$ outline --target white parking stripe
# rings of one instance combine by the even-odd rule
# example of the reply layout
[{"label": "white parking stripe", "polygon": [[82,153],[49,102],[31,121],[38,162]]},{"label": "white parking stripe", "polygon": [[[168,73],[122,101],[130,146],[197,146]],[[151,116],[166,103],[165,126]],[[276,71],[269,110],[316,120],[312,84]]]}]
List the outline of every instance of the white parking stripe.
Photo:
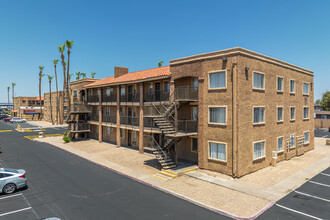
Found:
[{"label": "white parking stripe", "polygon": [[293,191],[299,194],[314,198],[325,201],[330,203],[330,200],[319,197],[304,193],[297,191]]},{"label": "white parking stripe", "polygon": [[328,187],[330,187],[330,185],[325,184],[312,181],[309,181],[309,182],[320,185]]},{"label": "white parking stripe", "polygon": [[[22,193],[22,196],[26,202],[30,207],[32,207],[24,195]],[[32,209],[32,210],[34,213],[38,218],[39,220],[40,218],[33,208]]]},{"label": "white parking stripe", "polygon": [[329,135],[326,135],[324,136],[320,138],[324,138],[328,136]]},{"label": "white parking stripe", "polygon": [[27,210],[31,209],[31,207],[26,207],[28,208],[25,208],[13,211],[1,214],[0,215],[1,216],[3,216],[15,213]]},{"label": "white parking stripe", "polygon": [[16,194],[4,197],[1,197],[0,200],[9,198],[19,196],[23,194],[20,193],[18,194]]},{"label": "white parking stripe", "polygon": [[319,220],[324,220],[322,219],[311,215],[295,210],[290,208],[277,204],[275,205],[277,206],[287,210],[300,214],[311,218]]},{"label": "white parking stripe", "polygon": [[329,176],[330,178],[330,174],[323,173],[319,173],[326,176]]}]

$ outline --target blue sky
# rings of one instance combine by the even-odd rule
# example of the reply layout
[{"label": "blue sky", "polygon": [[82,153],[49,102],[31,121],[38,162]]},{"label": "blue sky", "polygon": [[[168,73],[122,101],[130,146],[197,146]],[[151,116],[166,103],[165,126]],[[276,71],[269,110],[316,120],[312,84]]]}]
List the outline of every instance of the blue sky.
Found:
[{"label": "blue sky", "polygon": [[[67,39],[75,41],[71,55],[70,73],[74,73],[79,71],[87,73],[96,72],[96,78],[102,78],[113,75],[114,66],[128,66],[130,71],[134,71],[156,67],[159,61],[164,61],[165,65],[172,59],[239,46],[251,50],[276,58],[313,71],[315,75],[315,99],[320,98],[323,92],[330,89],[330,77],[328,65],[330,60],[330,15],[329,11],[330,1],[305,1],[299,0],[235,1],[209,0],[199,1],[172,0],[160,1],[133,1],[123,0],[119,1],[101,0],[86,1],[56,0],[0,0],[0,102],[7,102],[7,88],[12,82],[16,83],[15,96],[38,96],[38,65],[45,66],[44,73],[54,75],[53,59],[61,59],[56,46],[64,43]],[[43,77],[42,92],[48,92],[48,80]],[[59,81],[63,79],[63,73],[60,65],[58,69]]]}]

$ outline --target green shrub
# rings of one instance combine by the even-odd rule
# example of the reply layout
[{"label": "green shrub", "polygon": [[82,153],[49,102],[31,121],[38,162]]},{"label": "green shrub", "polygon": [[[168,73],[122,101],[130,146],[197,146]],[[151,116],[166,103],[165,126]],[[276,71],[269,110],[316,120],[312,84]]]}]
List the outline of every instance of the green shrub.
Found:
[{"label": "green shrub", "polygon": [[66,136],[67,136],[67,130],[66,130],[63,135]]},{"label": "green shrub", "polygon": [[69,143],[71,140],[71,138],[67,136],[64,136],[63,139],[66,143]]}]

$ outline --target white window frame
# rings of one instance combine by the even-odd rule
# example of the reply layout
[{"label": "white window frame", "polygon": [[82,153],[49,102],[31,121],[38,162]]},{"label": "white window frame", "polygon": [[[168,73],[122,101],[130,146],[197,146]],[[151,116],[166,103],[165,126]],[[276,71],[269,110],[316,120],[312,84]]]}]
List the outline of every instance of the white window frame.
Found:
[{"label": "white window frame", "polygon": [[[308,82],[304,82],[303,80],[302,85],[302,94],[306,96],[310,95],[309,94],[309,83]],[[307,93],[304,93],[304,84],[307,84]]]},{"label": "white window frame", "polygon": [[[266,107],[264,106],[253,106],[252,117],[252,121],[253,125],[260,125],[265,124],[266,112]],[[263,108],[264,110],[264,115],[263,122],[254,122],[254,109],[257,108]]]},{"label": "white window frame", "polygon": [[[191,152],[196,153],[198,153],[198,138],[193,138],[192,136],[191,141]],[[193,139],[197,139],[197,151],[194,151],[193,148]]]},{"label": "white window frame", "polygon": [[[283,122],[284,120],[284,107],[282,106],[277,106],[277,122]],[[278,120],[278,109],[281,108],[282,108],[282,120]]]},{"label": "white window frame", "polygon": [[[277,152],[279,153],[284,151],[284,136],[281,136],[277,137]],[[281,139],[282,137],[282,150],[279,151],[278,149],[278,145],[280,137]]]},{"label": "white window frame", "polygon": [[[295,94],[296,86],[295,80],[294,79],[290,79],[289,84],[289,90],[290,94]],[[292,93],[291,88],[291,81],[295,82],[294,83],[294,90]]]},{"label": "white window frame", "polygon": [[[290,106],[290,114],[289,112],[290,116],[290,121],[295,121],[295,120],[296,116],[295,118],[296,114],[296,113],[295,109],[296,110],[295,106]],[[291,116],[293,115],[291,115],[291,111],[292,107],[294,110],[294,116],[293,120]]]},{"label": "white window frame", "polygon": [[[227,125],[227,116],[228,112],[227,109],[227,105],[209,105],[208,108],[208,124],[221,125]],[[210,108],[225,108],[226,113],[225,118],[225,123],[222,123],[210,122]]]},{"label": "white window frame", "polygon": [[[253,71],[252,74],[252,86],[253,90],[256,90],[265,91],[265,87],[266,87],[265,82],[266,81],[265,78],[265,73],[257,71]],[[254,76],[255,72],[256,74],[260,74],[264,76],[263,85],[264,87],[262,88],[255,88],[254,85]]]},{"label": "white window frame", "polygon": [[[266,152],[266,140],[260,140],[258,141],[254,141],[252,144],[252,155],[253,153],[252,158],[253,156],[253,161],[258,160],[264,158],[265,158]],[[264,142],[264,155],[260,157],[256,158],[254,158],[254,144],[258,143],[262,143],[260,142]]]},{"label": "white window frame", "polygon": [[[302,144],[306,145],[310,143],[310,131],[308,130],[309,131],[305,131],[303,132],[304,138],[304,143]],[[308,142],[305,142],[305,133],[308,133]]]},{"label": "white window frame", "polygon": [[111,94],[111,89],[110,88],[106,88],[106,96],[110,96]]},{"label": "white window frame", "polygon": [[[290,147],[288,148],[293,149],[296,147],[296,137],[295,133],[291,134],[290,135]],[[293,146],[291,146],[291,136],[294,135],[294,141],[295,145]]]},{"label": "white window frame", "polygon": [[[208,74],[208,89],[211,90],[223,90],[227,89],[227,70],[216,70],[212,71],[209,71]],[[213,88],[210,87],[210,76],[211,74],[215,74],[218,73],[225,73],[225,87],[221,87]]]},{"label": "white window frame", "polygon": [[[191,119],[197,121],[198,119],[198,106],[192,106],[191,111],[191,115],[192,113],[191,118]],[[194,119],[194,109],[197,109],[197,119]]]},{"label": "white window frame", "polygon": [[[227,144],[226,142],[222,142],[209,140],[207,143],[208,145],[207,150],[208,148],[208,159],[211,160],[219,161],[223,162],[227,162],[227,156],[228,158],[227,149]],[[225,160],[217,159],[219,158],[214,158],[210,157],[210,143],[222,144],[225,145],[225,158],[226,156]]]},{"label": "white window frame", "polygon": [[[277,92],[279,93],[283,93],[284,89],[284,78],[281,76],[277,76],[276,84]],[[278,85],[278,79],[281,78],[282,80],[282,90],[279,90]]]},{"label": "white window frame", "polygon": [[[120,89],[120,94],[121,96],[126,95],[126,90],[125,86],[121,86]],[[123,94],[123,92],[124,92],[124,93]]]},{"label": "white window frame", "polygon": [[[309,120],[309,115],[310,115],[309,112],[310,114],[309,107],[310,106],[304,106],[303,109],[303,120]],[[308,117],[306,118],[305,119],[305,114],[304,113],[306,107],[308,110]]]}]

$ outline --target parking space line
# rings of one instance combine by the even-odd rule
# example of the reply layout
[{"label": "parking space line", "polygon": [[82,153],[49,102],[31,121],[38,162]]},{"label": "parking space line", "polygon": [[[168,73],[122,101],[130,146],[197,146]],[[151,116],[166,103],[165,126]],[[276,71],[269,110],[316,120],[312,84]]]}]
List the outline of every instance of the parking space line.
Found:
[{"label": "parking space line", "polygon": [[0,214],[0,217],[3,216],[15,213],[27,210],[31,209],[31,207],[26,207],[28,208],[25,208],[13,211],[5,213]]},{"label": "parking space line", "polygon": [[4,197],[1,197],[0,200],[9,198],[19,196],[23,194],[20,193],[18,194],[16,194]]},{"label": "parking space line", "polygon": [[31,205],[23,194],[22,195],[22,196],[26,202],[32,209],[32,210],[34,213],[38,218],[39,220],[40,218],[33,208],[32,207]]},{"label": "parking space line", "polygon": [[293,191],[299,194],[303,195],[317,199],[325,201],[330,203],[330,200],[319,197],[304,193],[297,191]]},{"label": "parking space line", "polygon": [[325,184],[316,182],[314,181],[309,181],[309,182],[323,186],[330,187],[330,185]]},{"label": "parking space line", "polygon": [[322,219],[311,215],[295,210],[290,208],[277,204],[275,205],[277,206],[284,209],[297,213],[311,218],[319,220],[324,220]]},{"label": "parking space line", "polygon": [[320,138],[324,138],[328,136],[329,135],[326,135],[324,136]]},{"label": "parking space line", "polygon": [[319,173],[326,176],[329,176],[330,178],[330,174],[323,173]]}]

